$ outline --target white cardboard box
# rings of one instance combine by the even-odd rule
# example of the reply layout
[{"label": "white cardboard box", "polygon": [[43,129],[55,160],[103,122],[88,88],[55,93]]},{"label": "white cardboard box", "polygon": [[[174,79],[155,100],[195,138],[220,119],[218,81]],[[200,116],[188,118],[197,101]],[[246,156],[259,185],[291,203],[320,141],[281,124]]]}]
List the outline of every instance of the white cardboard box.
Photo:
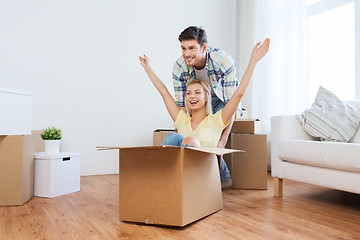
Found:
[{"label": "white cardboard box", "polygon": [[76,153],[60,152],[59,154],[47,155],[43,152],[36,152],[35,155],[35,175],[34,196],[46,197],[50,198],[74,192],[80,191],[80,153]]},{"label": "white cardboard box", "polygon": [[32,98],[33,94],[32,92],[10,89],[0,88],[0,135],[31,135],[32,121]]}]

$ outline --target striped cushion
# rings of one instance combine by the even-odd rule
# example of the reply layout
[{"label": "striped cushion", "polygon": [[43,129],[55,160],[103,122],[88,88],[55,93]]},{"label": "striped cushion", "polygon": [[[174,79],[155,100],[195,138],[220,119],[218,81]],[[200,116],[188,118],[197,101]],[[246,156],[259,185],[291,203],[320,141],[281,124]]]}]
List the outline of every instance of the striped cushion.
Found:
[{"label": "striped cushion", "polygon": [[360,112],[356,109],[346,104],[339,99],[331,92],[320,86],[315,100],[310,109],[305,110],[302,114],[296,116],[302,125],[303,129],[313,137],[319,137],[323,141],[331,141],[348,142],[355,133],[358,127],[360,119]]}]

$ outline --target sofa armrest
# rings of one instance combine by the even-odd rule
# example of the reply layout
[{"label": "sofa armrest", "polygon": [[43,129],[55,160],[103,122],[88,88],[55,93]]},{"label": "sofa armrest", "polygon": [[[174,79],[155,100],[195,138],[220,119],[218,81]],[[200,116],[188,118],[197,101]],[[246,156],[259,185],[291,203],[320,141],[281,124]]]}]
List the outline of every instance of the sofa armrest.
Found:
[{"label": "sofa armrest", "polygon": [[294,115],[284,115],[280,116],[273,116],[271,119],[271,128],[272,136],[274,132],[277,133],[278,138],[282,140],[285,139],[307,140],[315,140],[315,138],[314,138],[304,131],[301,125]]},{"label": "sofa armrest", "polygon": [[273,116],[271,119],[271,172],[273,177],[282,178],[282,161],[279,157],[278,152],[279,154],[279,141],[286,139],[309,140],[316,140],[314,138],[304,131],[301,125],[298,121],[294,115],[284,115],[282,116]]}]

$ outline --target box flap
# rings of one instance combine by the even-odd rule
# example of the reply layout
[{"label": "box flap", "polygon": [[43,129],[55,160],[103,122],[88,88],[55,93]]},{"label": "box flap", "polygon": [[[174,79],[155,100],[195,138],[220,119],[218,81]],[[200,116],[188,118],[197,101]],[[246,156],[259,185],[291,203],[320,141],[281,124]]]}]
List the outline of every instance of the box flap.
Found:
[{"label": "box flap", "polygon": [[237,150],[231,149],[219,148],[201,147],[190,147],[186,148],[189,149],[204,152],[219,155],[223,155],[235,152],[245,152],[242,150]]},{"label": "box flap", "polygon": [[98,151],[103,150],[113,150],[120,149],[118,150],[123,149],[137,149],[144,148],[151,149],[168,148],[178,148],[180,147],[172,146],[135,146],[137,147],[133,146],[124,147],[122,146],[118,146],[102,147],[98,146],[96,147]]},{"label": "box flap", "polygon": [[[202,152],[214,154],[219,155],[223,155],[235,152],[245,152],[242,150],[226,149],[222,148],[218,148],[202,147],[188,147],[185,149],[189,149]],[[115,146],[111,147],[96,147],[98,151],[99,150],[109,150],[120,149],[118,150],[125,149],[135,149],[144,148],[151,149],[170,148],[179,148],[181,147],[171,146],[151,146],[131,147],[122,147]]]}]

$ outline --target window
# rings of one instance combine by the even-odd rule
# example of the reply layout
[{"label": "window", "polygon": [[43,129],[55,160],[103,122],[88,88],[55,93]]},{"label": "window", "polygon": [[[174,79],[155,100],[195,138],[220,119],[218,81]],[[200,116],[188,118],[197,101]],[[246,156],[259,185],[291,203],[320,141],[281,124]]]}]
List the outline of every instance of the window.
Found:
[{"label": "window", "polygon": [[309,67],[309,90],[308,101],[310,105],[314,101],[317,90],[320,85],[331,91],[343,100],[347,100],[360,99],[359,92],[360,80],[357,79],[360,73],[360,69],[357,69],[358,62],[358,57],[355,50],[359,48],[356,42],[356,8],[357,0],[328,0],[324,1],[308,0],[308,45]]}]

